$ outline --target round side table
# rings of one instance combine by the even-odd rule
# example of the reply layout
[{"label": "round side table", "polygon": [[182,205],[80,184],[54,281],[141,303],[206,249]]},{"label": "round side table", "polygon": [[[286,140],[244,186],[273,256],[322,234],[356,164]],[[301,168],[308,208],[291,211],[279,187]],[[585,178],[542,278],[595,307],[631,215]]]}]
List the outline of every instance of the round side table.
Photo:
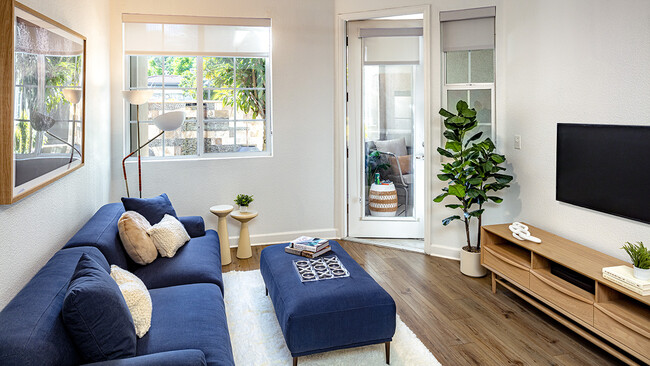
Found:
[{"label": "round side table", "polygon": [[373,183],[370,188],[369,193],[369,211],[372,216],[395,216],[398,208],[398,198],[396,189],[393,183],[385,184],[377,184]]},{"label": "round side table", "polygon": [[258,215],[258,211],[247,211],[249,212],[234,211],[231,215],[232,217],[241,223],[241,227],[238,244],[237,254],[237,258],[244,259],[252,257],[252,254],[250,240],[250,236],[248,226],[248,222],[254,218]]},{"label": "round side table", "polygon": [[221,260],[222,265],[230,264],[232,260],[231,255],[229,239],[227,227],[227,222],[226,218],[233,209],[233,205],[217,205],[210,208],[210,212],[218,216],[218,230],[217,230],[220,242]]}]

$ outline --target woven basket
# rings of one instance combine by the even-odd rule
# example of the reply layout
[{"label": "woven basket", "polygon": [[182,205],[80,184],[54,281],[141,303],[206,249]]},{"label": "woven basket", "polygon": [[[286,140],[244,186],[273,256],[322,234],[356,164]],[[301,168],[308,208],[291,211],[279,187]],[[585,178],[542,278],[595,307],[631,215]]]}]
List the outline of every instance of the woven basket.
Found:
[{"label": "woven basket", "polygon": [[387,185],[382,185],[372,184],[369,193],[369,209],[372,216],[395,216],[397,211],[398,205],[397,193],[394,184],[391,183]]}]

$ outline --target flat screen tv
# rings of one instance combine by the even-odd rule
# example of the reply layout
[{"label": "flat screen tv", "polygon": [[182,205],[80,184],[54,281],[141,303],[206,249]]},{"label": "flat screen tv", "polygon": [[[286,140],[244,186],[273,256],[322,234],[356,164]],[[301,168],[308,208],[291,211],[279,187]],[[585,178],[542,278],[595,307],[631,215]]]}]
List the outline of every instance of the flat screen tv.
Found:
[{"label": "flat screen tv", "polygon": [[650,224],[650,126],[629,126],[557,123],[556,200]]}]

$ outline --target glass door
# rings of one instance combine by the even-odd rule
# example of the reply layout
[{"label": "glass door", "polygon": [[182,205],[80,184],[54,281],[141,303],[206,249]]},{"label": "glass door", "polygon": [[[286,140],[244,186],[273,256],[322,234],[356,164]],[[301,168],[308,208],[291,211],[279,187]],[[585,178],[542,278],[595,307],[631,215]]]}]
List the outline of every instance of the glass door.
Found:
[{"label": "glass door", "polygon": [[365,20],[348,22],[348,139],[349,236],[362,237],[403,238],[422,238],[424,232],[423,215],[424,127],[424,116],[422,44],[422,20]]}]

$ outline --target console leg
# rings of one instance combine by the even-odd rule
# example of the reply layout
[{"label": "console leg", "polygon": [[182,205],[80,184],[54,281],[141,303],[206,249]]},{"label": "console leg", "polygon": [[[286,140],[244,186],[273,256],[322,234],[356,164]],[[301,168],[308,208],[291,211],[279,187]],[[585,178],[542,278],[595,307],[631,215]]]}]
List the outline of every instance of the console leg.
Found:
[{"label": "console leg", "polygon": [[298,364],[298,357],[293,357],[293,366],[297,366]]},{"label": "console leg", "polygon": [[389,365],[390,363],[390,342],[385,342],[385,348],[386,360],[386,364]]},{"label": "console leg", "polygon": [[492,292],[494,294],[496,294],[497,290],[496,274],[493,271],[491,274]]}]

